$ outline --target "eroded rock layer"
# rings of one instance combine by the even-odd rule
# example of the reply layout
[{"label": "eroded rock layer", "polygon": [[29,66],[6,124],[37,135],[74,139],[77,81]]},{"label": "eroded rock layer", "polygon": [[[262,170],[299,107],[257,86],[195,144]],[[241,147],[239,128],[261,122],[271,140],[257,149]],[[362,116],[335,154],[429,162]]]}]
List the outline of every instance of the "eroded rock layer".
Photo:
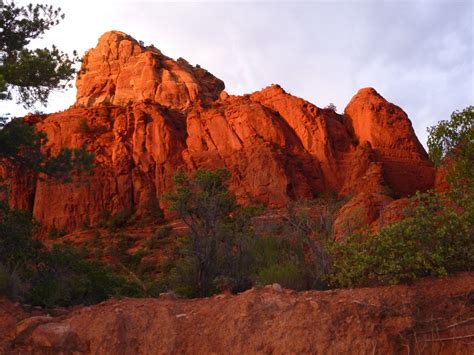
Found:
[{"label": "eroded rock layer", "polygon": [[237,296],[221,294],[211,298],[190,300],[154,299],[134,299],[110,300],[94,306],[50,310],[52,316],[40,310],[31,312],[0,298],[0,354],[197,354],[286,354],[290,353],[321,354],[472,354],[474,350],[472,339],[474,328],[472,314],[474,310],[472,285],[474,281],[474,273],[466,273],[445,278],[421,280],[410,286],[403,285],[363,289],[296,292],[282,289],[276,285],[247,291]]},{"label": "eroded rock layer", "polygon": [[389,204],[393,198],[409,195],[433,186],[434,170],[415,134],[410,121],[403,110],[387,101],[371,88],[359,90],[341,116],[330,109],[323,109],[285,92],[281,87],[274,85],[249,95],[231,96],[224,92],[224,83],[202,68],[194,67],[184,60],[172,60],[153,47],[145,47],[129,36],[120,32],[108,32],[101,37],[97,46],[86,53],[77,83],[77,103],[63,112],[28,119],[48,135],[48,145],[54,153],[63,147],[79,147],[85,144],[96,156],[96,168],[86,184],[62,184],[44,177],[26,185],[22,179],[12,179],[11,201],[30,208],[45,228],[59,228],[69,230],[98,221],[105,210],[112,214],[125,209],[134,210],[140,215],[151,196],[159,197],[172,188],[172,176],[180,169],[191,172],[201,168],[226,167],[232,173],[231,188],[242,202],[261,202],[271,207],[282,207],[291,199],[311,199],[323,192],[331,191],[343,196],[355,196],[351,203],[370,210],[367,221],[371,223],[377,216],[372,207]]}]

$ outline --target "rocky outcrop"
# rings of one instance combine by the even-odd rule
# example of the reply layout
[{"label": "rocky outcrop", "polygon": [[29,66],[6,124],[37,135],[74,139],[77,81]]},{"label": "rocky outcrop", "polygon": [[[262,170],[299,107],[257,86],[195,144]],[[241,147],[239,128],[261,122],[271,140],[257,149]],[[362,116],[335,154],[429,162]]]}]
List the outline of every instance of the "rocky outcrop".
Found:
[{"label": "rocky outcrop", "polygon": [[194,67],[185,60],[181,58],[176,61],[162,54],[160,50],[152,46],[145,47],[127,34],[116,31],[106,32],[100,39],[97,46],[86,53],[83,59],[77,82],[77,97],[76,106],[90,107],[100,104],[127,105],[147,101],[158,103],[165,107],[181,110],[188,108],[199,100],[204,101],[215,100],[224,88],[224,83],[205,70],[198,66]]},{"label": "rocky outcrop", "polygon": [[434,354],[471,354],[474,350],[472,339],[474,328],[472,319],[474,274],[466,273],[447,278],[426,279],[409,286],[398,286],[345,290],[296,292],[282,289],[277,285],[247,291],[237,296],[222,294],[211,298],[190,300],[174,300],[167,298],[110,300],[97,305],[65,311],[50,310],[53,316],[37,315],[33,316],[16,305],[0,299],[0,321],[0,343],[0,353],[5,354],[152,354],[160,353],[237,354],[272,353],[276,354],[297,353],[334,354],[354,353],[359,354],[403,354],[407,353]]},{"label": "rocky outcrop", "polygon": [[346,121],[345,122],[348,129],[358,141],[359,145],[368,143],[373,151],[374,160],[383,162],[383,172],[386,183],[392,189],[394,193],[400,196],[407,196],[419,190],[423,191],[433,186],[434,170],[429,160],[426,152],[416,137],[409,119],[404,111],[396,105],[389,103],[372,88],[365,88],[360,90],[351,100],[345,110]]},{"label": "rocky outcrop", "polygon": [[[78,89],[76,105],[63,112],[27,119],[48,135],[48,147],[53,153],[64,147],[79,147],[85,143],[96,156],[96,169],[85,183],[62,184],[45,177],[28,183],[13,178],[11,201],[26,204],[45,228],[72,229],[97,222],[104,211],[115,214],[124,209],[136,211],[139,216],[151,197],[159,197],[173,187],[172,176],[180,169],[190,173],[200,168],[226,167],[232,174],[230,186],[242,203],[260,202],[272,207],[284,207],[290,199],[310,199],[328,191],[344,196],[354,196],[353,205],[366,206],[366,210],[395,197],[406,196],[433,186],[434,170],[415,134],[407,116],[401,109],[385,100],[373,89],[362,89],[351,101],[342,116],[329,109],[322,109],[302,99],[292,96],[275,84],[250,95],[230,96],[223,91],[224,84],[204,69],[192,66],[182,59],[174,61],[152,46],[146,47],[122,32],[108,32],[101,37],[97,46],[85,55],[77,85]],[[371,224],[378,214],[371,209],[363,220]]]}]

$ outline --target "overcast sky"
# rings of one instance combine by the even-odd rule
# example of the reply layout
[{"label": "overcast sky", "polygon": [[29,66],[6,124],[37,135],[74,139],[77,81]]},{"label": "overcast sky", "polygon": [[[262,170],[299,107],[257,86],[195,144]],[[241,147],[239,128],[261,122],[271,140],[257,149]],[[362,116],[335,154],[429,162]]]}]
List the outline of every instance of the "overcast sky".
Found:
[{"label": "overcast sky", "polygon": [[[474,104],[473,1],[440,0],[410,1],[307,1],[183,2],[99,0],[92,1],[46,0],[41,2],[60,6],[66,14],[65,20],[33,45],[41,46],[54,43],[61,49],[70,52],[75,49],[82,55],[88,49],[95,46],[100,35],[108,30],[120,30],[157,47],[165,54],[174,58],[183,57],[193,64],[199,64],[224,81],[229,94],[242,94],[255,91],[273,83],[279,83],[289,93],[303,98],[321,107],[334,103],[340,113],[359,88],[371,86],[387,99],[403,108],[408,114],[422,143],[426,144],[426,127],[449,117],[452,111]],[[64,93],[54,93],[47,108],[39,108],[47,113],[65,109],[74,102],[75,90]],[[1,104],[0,111],[19,115],[25,112],[13,105]]]}]

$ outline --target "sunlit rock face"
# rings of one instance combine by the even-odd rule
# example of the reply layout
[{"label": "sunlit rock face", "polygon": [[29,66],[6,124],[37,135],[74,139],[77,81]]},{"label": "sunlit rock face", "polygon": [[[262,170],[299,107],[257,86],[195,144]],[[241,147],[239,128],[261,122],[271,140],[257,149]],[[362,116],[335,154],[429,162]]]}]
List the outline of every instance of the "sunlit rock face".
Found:
[{"label": "sunlit rock face", "polygon": [[372,88],[365,88],[360,90],[351,100],[345,110],[346,124],[348,128],[358,140],[360,144],[368,143],[374,151],[374,159],[383,163],[384,176],[387,183],[397,195],[406,196],[420,190],[425,190],[432,187],[434,179],[434,171],[425,150],[416,137],[410,121],[404,111],[396,105],[389,103]]},{"label": "sunlit rock face", "polygon": [[224,83],[202,68],[192,66],[185,60],[180,58],[176,61],[164,55],[157,49],[152,46],[144,47],[136,40],[124,33],[116,31],[111,31],[101,36],[96,47],[90,50],[85,54],[77,83],[77,98],[76,105],[89,107],[100,104],[126,105],[146,101],[155,102],[172,109],[183,110],[188,108],[199,100],[206,101],[216,99],[224,88]]},{"label": "sunlit rock face", "polygon": [[97,222],[104,210],[114,214],[123,209],[134,210],[140,216],[151,196],[159,197],[173,188],[172,177],[179,169],[191,173],[201,168],[226,168],[233,174],[229,185],[242,203],[260,202],[270,207],[283,207],[291,200],[311,199],[327,192],[354,197],[344,212],[354,205],[361,211],[363,220],[372,223],[380,214],[377,209],[390,203],[392,199],[433,187],[434,170],[414,132],[410,120],[400,108],[388,102],[373,89],[362,89],[353,98],[342,116],[329,109],[322,109],[300,98],[291,95],[275,84],[249,95],[235,96],[224,93],[224,83],[202,68],[193,67],[182,59],[175,61],[153,47],[146,47],[122,32],[108,32],[101,37],[97,46],[86,53],[77,82],[77,102],[67,111],[39,117],[29,117],[29,121],[48,135],[48,148],[55,152],[64,147],[79,147],[86,144],[96,157],[96,168],[86,184],[62,184],[47,178],[39,179],[25,187],[22,179],[9,178],[13,187],[10,201],[24,201],[45,228],[64,228],[69,230]]}]

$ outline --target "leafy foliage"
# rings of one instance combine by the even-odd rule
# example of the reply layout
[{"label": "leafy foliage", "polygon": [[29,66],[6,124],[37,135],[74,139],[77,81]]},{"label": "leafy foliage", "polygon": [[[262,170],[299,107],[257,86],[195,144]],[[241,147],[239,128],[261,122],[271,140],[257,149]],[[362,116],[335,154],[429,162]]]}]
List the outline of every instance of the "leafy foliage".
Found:
[{"label": "leafy foliage", "polygon": [[120,228],[123,228],[127,223],[133,215],[133,211],[132,211],[128,209],[121,209],[116,215],[112,217],[109,223],[109,230],[113,232]]},{"label": "leafy foliage", "polygon": [[36,101],[46,105],[51,89],[65,89],[75,73],[73,66],[77,60],[75,52],[73,59],[54,46],[50,49],[46,48],[29,49],[27,47],[33,39],[39,38],[48,30],[59,23],[65,17],[60,8],[55,9],[51,6],[40,4],[35,5],[19,6],[13,1],[7,1],[1,5],[0,24],[2,35],[0,39],[0,99],[11,100],[16,94],[18,103],[22,103],[26,107],[33,107]]},{"label": "leafy foliage", "polygon": [[15,119],[4,126],[0,131],[0,158],[7,160],[11,165],[27,167],[32,170],[39,171],[41,163],[44,158],[41,153],[41,147],[46,143],[47,139],[46,135],[42,132],[37,132],[34,126],[27,125],[19,119]]},{"label": "leafy foliage", "polygon": [[142,291],[137,284],[113,273],[111,269],[96,261],[87,260],[76,250],[70,247],[62,246],[55,246],[52,250],[48,250],[37,240],[33,238],[35,225],[29,212],[11,208],[1,200],[0,205],[0,294],[4,294],[16,300],[25,301],[35,305],[48,306],[67,306],[75,304],[89,304],[99,302],[111,296],[140,296]]},{"label": "leafy foliage", "polygon": [[333,286],[351,287],[356,286],[369,286],[383,284],[396,284],[402,282],[407,282],[423,276],[441,276],[458,271],[470,271],[474,269],[474,211],[472,207],[460,210],[459,208],[451,206],[449,201],[445,196],[432,192],[417,194],[412,200],[407,211],[407,217],[403,220],[385,227],[377,233],[359,234],[354,235],[347,239],[333,245],[333,265],[329,279]]},{"label": "leafy foliage", "polygon": [[[51,6],[41,4],[35,5],[19,6],[13,1],[5,1],[0,4],[1,9],[0,16],[0,100],[9,100],[16,98],[17,102],[28,108],[32,108],[38,102],[46,106],[50,92],[55,89],[65,89],[75,73],[73,66],[77,60],[58,50],[54,45],[52,49],[31,49],[27,48],[31,41],[41,37],[45,32],[58,24],[64,17],[60,8],[56,9]],[[92,163],[94,156],[86,151],[85,147],[72,149],[68,148],[62,149],[57,156],[53,156],[44,149],[47,139],[46,135],[42,132],[38,132],[34,126],[27,124],[21,119],[13,119],[9,123],[6,117],[1,117],[0,122],[0,160],[9,163],[9,168],[18,168],[35,173],[45,173],[69,182],[71,173],[84,172],[89,172],[93,167]]]},{"label": "leafy foliage", "polygon": [[40,243],[32,239],[31,236],[34,231],[35,224],[32,220],[29,212],[10,208],[5,201],[0,201],[0,263],[5,268],[9,270],[15,270],[19,268],[36,255]]},{"label": "leafy foliage", "polygon": [[454,155],[454,157],[459,158],[471,159],[474,155],[473,147],[474,137],[474,106],[470,106],[461,111],[456,111],[452,113],[450,120],[445,120],[441,121],[436,125],[428,128],[429,137],[428,140],[428,145],[430,157],[435,164],[439,166],[444,158],[450,155]]},{"label": "leafy foliage", "polygon": [[25,123],[20,119],[14,119],[5,125],[0,131],[0,159],[12,169],[21,169],[35,174],[44,173],[51,177],[67,182],[71,182],[71,175],[89,174],[94,167],[94,154],[88,152],[85,146],[78,148],[62,148],[57,155],[53,156],[49,151],[45,151],[45,145],[47,142],[47,138],[44,132],[38,132],[34,126]]},{"label": "leafy foliage", "polygon": [[145,246],[149,249],[154,249],[161,245],[161,243],[167,242],[166,241],[166,239],[170,234],[172,230],[172,227],[168,226],[164,226],[157,229],[150,238],[146,241]]},{"label": "leafy foliage", "polygon": [[297,258],[300,272],[304,277],[306,281],[305,289],[323,289],[328,287],[325,278],[331,267],[331,256],[329,252],[329,247],[334,241],[333,216],[335,212],[342,205],[342,200],[338,200],[335,196],[324,196],[312,201],[293,202],[289,204],[287,213],[283,218],[285,226],[282,234],[291,241]]},{"label": "leafy foliage", "polygon": [[261,286],[277,283],[286,288],[291,288],[299,290],[303,290],[308,288],[306,275],[303,269],[305,267],[300,263],[304,256],[304,251],[300,244],[295,244],[284,235],[278,236],[264,236],[256,238],[250,250],[252,258],[252,283]]},{"label": "leafy foliage", "polygon": [[214,171],[202,170],[197,171],[192,180],[183,173],[175,174],[176,191],[165,197],[171,204],[170,209],[176,212],[183,221],[189,228],[189,236],[181,241],[181,262],[170,271],[172,283],[184,285],[181,291],[190,296],[203,296],[208,295],[223,287],[236,290],[249,284],[248,273],[248,247],[253,235],[250,220],[258,211],[258,207],[243,208],[236,203],[235,197],[226,187],[231,174],[225,169],[219,169]]},{"label": "leafy foliage", "polygon": [[447,170],[447,180],[450,184],[454,193],[457,194],[456,199],[461,198],[474,193],[474,106],[469,106],[463,110],[453,112],[450,120],[441,121],[435,126],[428,128],[429,136],[428,140],[429,154],[435,165],[439,166],[443,162],[443,168]]},{"label": "leafy foliage", "polygon": [[108,267],[97,261],[88,261],[74,248],[55,245],[52,250],[43,252],[39,255],[34,275],[30,280],[31,287],[24,300],[32,304],[49,307],[56,306],[68,306],[78,304],[92,304],[100,302],[112,296],[141,296],[141,291],[138,285],[116,274]]}]

